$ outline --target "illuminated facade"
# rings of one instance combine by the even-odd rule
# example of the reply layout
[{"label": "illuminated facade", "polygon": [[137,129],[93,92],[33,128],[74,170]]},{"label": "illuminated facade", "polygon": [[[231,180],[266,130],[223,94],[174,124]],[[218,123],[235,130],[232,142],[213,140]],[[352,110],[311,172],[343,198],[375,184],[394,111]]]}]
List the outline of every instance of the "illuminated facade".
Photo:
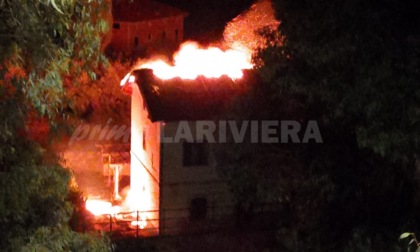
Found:
[{"label": "illuminated facade", "polygon": [[131,145],[130,194],[127,201],[131,209],[142,211],[142,218],[149,220],[149,228],[154,228],[158,229],[159,225],[159,217],[158,213],[159,207],[160,173],[159,175],[160,161],[160,143],[159,139],[160,133],[160,123],[155,123],[151,122],[145,102],[138,87],[133,85],[132,92],[132,102]]}]

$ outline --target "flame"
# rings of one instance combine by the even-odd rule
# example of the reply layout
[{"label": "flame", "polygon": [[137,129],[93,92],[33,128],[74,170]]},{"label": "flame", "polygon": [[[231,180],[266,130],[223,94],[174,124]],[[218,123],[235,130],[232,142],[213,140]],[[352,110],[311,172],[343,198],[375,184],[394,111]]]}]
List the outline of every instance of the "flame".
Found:
[{"label": "flame", "polygon": [[[133,220],[131,223],[132,226],[139,226],[140,229],[144,229],[147,225],[147,220],[149,219],[153,219],[150,212],[146,212],[151,210],[152,206],[151,199],[147,196],[150,196],[143,191],[139,193],[134,190],[130,189],[128,193],[124,203],[127,208],[132,212],[131,216]],[[138,217],[138,222],[137,220]]]},{"label": "flame", "polygon": [[139,214],[139,221],[135,220],[137,221],[132,221],[131,224],[133,226],[139,226],[140,229],[142,229],[146,228],[147,224],[147,218],[145,214]]},{"label": "flame", "polygon": [[[203,76],[209,78],[218,78],[224,75],[226,75],[233,79],[240,79],[243,75],[242,70],[252,68],[251,60],[252,58],[252,53],[245,48],[231,48],[224,51],[218,47],[212,46],[205,48],[200,46],[198,43],[189,41],[182,44],[178,52],[173,56],[174,60],[173,64],[170,64],[161,59],[144,62],[137,65],[134,69],[141,69],[148,68],[153,70],[155,76],[161,79],[166,80],[178,77],[185,79],[194,80],[199,76]],[[126,76],[121,83],[122,84],[128,81],[130,77]]]},{"label": "flame", "polygon": [[[109,215],[116,217],[117,219],[121,219],[126,218],[120,213],[130,212],[129,216],[132,221],[130,222],[131,226],[139,226],[140,229],[144,229],[147,225],[147,220],[148,218],[147,213],[141,212],[141,206],[138,201],[134,200],[129,194],[125,200],[125,206],[118,206],[120,205],[113,206],[111,202],[102,200],[96,200],[88,199],[86,202],[86,209],[94,215],[94,216]],[[130,194],[133,195],[133,193]]]},{"label": "flame", "polygon": [[[178,77],[183,79],[194,80],[199,76],[203,76],[207,78],[219,78],[224,75],[228,76],[233,79],[239,79],[243,77],[242,70],[253,68],[252,59],[252,55],[258,50],[265,47],[269,43],[281,44],[283,39],[277,30],[280,23],[275,16],[275,12],[272,6],[271,0],[260,0],[251,6],[251,8],[235,18],[225,26],[223,48],[228,48],[224,50],[216,46],[204,47],[195,42],[189,41],[183,43],[173,57],[173,62],[168,62],[161,59],[157,59],[140,62],[133,69],[152,69],[155,76],[161,79],[166,80]],[[273,35],[274,41],[270,41],[258,32],[264,29]],[[128,73],[121,82],[122,87],[128,82],[134,82],[134,79]]]},{"label": "flame", "polygon": [[112,206],[111,202],[104,201],[100,200],[92,200],[88,199],[86,202],[86,209],[96,216],[102,215],[109,214],[112,212]]},{"label": "flame", "polygon": [[133,199],[133,193],[129,194],[125,200],[125,206],[113,206],[111,202],[102,200],[94,200],[88,199],[86,202],[86,209],[90,212],[95,216],[108,215],[114,216],[118,219],[122,219],[125,218],[119,214],[126,212],[132,212],[129,215],[132,221],[130,222],[131,226],[139,226],[140,229],[144,229],[147,225],[147,221],[148,217],[146,213],[140,211],[142,210],[142,206],[138,203],[140,202]]}]

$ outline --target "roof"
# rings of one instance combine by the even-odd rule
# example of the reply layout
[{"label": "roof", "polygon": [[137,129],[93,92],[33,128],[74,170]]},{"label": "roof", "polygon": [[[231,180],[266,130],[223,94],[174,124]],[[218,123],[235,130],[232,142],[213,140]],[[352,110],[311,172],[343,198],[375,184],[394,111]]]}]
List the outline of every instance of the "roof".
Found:
[{"label": "roof", "polygon": [[131,74],[136,77],[136,82],[146,102],[147,109],[148,109],[151,121],[162,121],[167,122],[185,120],[189,121],[214,119],[227,111],[234,100],[248,89],[249,85],[256,82],[255,75],[250,71],[244,70],[244,77],[235,81],[226,76],[219,78],[210,78],[200,77],[194,80],[185,80],[178,78],[167,80],[162,80],[156,77],[150,69],[141,69],[139,70],[134,70]]},{"label": "roof", "polygon": [[177,16],[182,16],[184,17],[188,15],[188,13],[174,7],[165,4],[150,0],[113,0],[112,14],[114,21],[127,22],[138,22]]}]

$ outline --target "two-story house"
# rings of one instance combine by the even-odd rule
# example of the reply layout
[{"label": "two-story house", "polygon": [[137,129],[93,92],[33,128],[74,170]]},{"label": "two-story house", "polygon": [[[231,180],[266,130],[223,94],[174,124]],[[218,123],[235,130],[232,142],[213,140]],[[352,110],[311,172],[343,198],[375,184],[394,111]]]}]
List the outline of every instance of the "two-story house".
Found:
[{"label": "two-story house", "polygon": [[233,200],[225,180],[219,174],[216,167],[216,161],[212,151],[213,145],[205,137],[197,136],[197,125],[202,125],[208,120],[212,120],[217,116],[223,113],[235,97],[246,90],[247,72],[241,80],[234,81],[228,77],[208,79],[203,77],[193,80],[184,80],[177,78],[166,80],[161,80],[154,76],[152,71],[148,69],[134,70],[126,82],[121,83],[124,92],[131,95],[132,102],[131,149],[131,189],[137,197],[140,211],[150,211],[147,217],[151,225],[163,234],[179,233],[187,229],[197,229],[206,228],[217,223],[226,222],[225,218],[230,218],[233,211]]}]

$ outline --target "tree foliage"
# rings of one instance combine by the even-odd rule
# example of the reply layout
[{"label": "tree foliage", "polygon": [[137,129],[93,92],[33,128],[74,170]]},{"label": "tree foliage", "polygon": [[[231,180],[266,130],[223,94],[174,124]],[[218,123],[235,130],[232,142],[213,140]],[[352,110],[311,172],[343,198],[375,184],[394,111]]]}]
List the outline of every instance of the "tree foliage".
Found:
[{"label": "tree foliage", "polygon": [[222,148],[220,159],[223,173],[228,179],[238,202],[264,202],[268,199],[277,201],[281,207],[274,222],[278,224],[278,246],[283,251],[357,251],[363,249],[373,251],[392,250],[401,227],[416,227],[420,221],[416,214],[419,208],[418,199],[418,181],[419,125],[420,63],[419,22],[413,1],[301,1],[273,0],[277,17],[281,22],[278,33],[264,33],[268,39],[282,37],[282,44],[270,43],[256,55],[255,62],[259,64],[258,72],[262,80],[260,86],[254,88],[249,96],[239,100],[236,116],[240,118],[266,120],[295,120],[303,124],[309,120],[317,120],[324,144],[252,144]]},{"label": "tree foliage", "polygon": [[128,62],[124,63],[117,61],[112,61],[107,64],[96,71],[97,79],[93,81],[86,78],[84,84],[78,87],[74,87],[67,89],[66,97],[68,97],[69,110],[73,115],[77,122],[86,122],[105,123],[111,118],[119,124],[125,124],[130,125],[130,111],[131,102],[130,97],[125,94],[121,91],[119,83],[130,70],[131,68]]},{"label": "tree foliage", "polygon": [[336,122],[349,125],[349,130],[355,133],[359,147],[370,149],[381,155],[397,159],[413,159],[419,150],[419,94],[420,44],[418,39],[419,33],[417,28],[419,21],[414,12],[415,7],[413,1],[364,1],[352,0],[344,3],[331,1],[310,2],[306,1],[273,1],[278,17],[281,22],[280,31],[285,37],[284,43],[281,47],[271,46],[260,54],[266,66],[261,68],[262,75],[277,88],[277,95],[286,92],[302,95],[305,104],[309,107],[314,106],[313,115],[326,125],[340,125]]},{"label": "tree foliage", "polygon": [[69,229],[68,222],[72,214],[72,205],[69,199],[71,173],[58,165],[58,158],[49,146],[50,128],[68,116],[68,109],[71,105],[69,95],[70,91],[95,79],[99,67],[107,63],[101,49],[101,40],[106,37],[110,12],[110,1],[73,0],[69,1],[41,0],[31,1],[23,0],[13,1],[5,0],[0,2],[0,93],[0,115],[2,119],[0,126],[0,234],[0,245],[5,251],[38,250],[43,251],[56,250],[93,251],[110,250],[110,245],[104,238],[75,233]]},{"label": "tree foliage", "polygon": [[26,100],[41,114],[54,114],[58,109],[64,90],[65,84],[77,84],[78,77],[85,74],[93,79],[99,62],[105,60],[100,50],[101,44],[101,36],[109,29],[106,21],[108,9],[107,1],[61,1],[56,3],[52,1],[1,1],[1,33],[2,39],[0,48],[1,52],[2,72],[6,77],[2,86],[8,87],[13,86],[17,96],[20,92]]}]

